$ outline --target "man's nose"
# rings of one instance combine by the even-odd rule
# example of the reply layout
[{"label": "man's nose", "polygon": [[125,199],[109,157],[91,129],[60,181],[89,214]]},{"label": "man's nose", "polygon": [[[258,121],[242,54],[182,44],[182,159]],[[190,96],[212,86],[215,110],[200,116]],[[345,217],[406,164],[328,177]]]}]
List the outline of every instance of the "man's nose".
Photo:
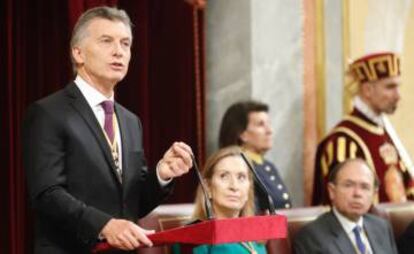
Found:
[{"label": "man's nose", "polygon": [[362,195],[363,190],[362,189],[360,186],[356,185],[355,185],[353,189],[353,196],[356,197],[361,197]]},{"label": "man's nose", "polygon": [[123,52],[122,44],[120,42],[116,42],[115,44],[114,42],[114,46],[113,53],[114,55],[119,57],[123,55],[124,51]]},{"label": "man's nose", "polygon": [[401,97],[400,90],[400,88],[397,88],[395,92],[395,97],[396,101],[399,101]]}]

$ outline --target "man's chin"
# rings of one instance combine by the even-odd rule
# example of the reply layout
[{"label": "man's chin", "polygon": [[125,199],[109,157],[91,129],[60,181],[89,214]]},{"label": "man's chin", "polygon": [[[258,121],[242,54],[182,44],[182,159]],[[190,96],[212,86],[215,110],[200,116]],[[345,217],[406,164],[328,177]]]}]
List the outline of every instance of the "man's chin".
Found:
[{"label": "man's chin", "polygon": [[397,108],[398,107],[392,107],[394,108],[390,108],[384,111],[384,113],[389,114],[387,115],[391,115],[394,114]]},{"label": "man's chin", "polygon": [[121,81],[122,81],[125,76],[126,75],[115,75],[111,77],[111,81],[115,83],[117,83]]}]

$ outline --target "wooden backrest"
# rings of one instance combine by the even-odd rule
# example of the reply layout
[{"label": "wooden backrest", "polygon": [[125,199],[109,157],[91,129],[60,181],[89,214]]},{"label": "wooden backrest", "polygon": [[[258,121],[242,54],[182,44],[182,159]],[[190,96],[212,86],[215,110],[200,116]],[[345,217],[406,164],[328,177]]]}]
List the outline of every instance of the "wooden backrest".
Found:
[{"label": "wooden backrest", "polygon": [[[157,208],[143,219],[139,220],[138,224],[142,227],[148,229],[153,229],[157,231],[161,231],[181,226],[186,224],[190,221],[193,208],[193,204],[176,204],[172,205],[162,205]],[[138,253],[143,254],[170,254],[170,246],[159,246],[161,247],[144,248],[139,250]]]},{"label": "wooden backrest", "polygon": [[402,203],[383,203],[376,205],[381,209],[385,210],[388,215],[391,224],[394,232],[395,239],[398,239],[412,221],[414,221],[414,202],[412,201]]},{"label": "wooden backrest", "polygon": [[289,209],[284,209],[279,211],[279,213],[284,215],[287,217],[288,221],[288,226],[289,238],[291,242],[295,236],[300,229],[307,224],[315,219],[322,214],[330,210],[331,209],[327,206],[317,206],[313,207],[305,207]]}]

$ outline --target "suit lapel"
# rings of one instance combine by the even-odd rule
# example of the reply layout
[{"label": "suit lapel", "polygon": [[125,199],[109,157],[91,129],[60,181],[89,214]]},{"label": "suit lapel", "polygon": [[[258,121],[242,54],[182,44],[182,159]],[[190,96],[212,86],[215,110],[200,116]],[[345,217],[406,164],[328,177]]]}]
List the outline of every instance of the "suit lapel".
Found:
[{"label": "suit lapel", "polygon": [[97,120],[95,115],[84,97],[80,91],[76,86],[75,83],[72,83],[67,86],[66,91],[68,96],[72,99],[71,102],[72,107],[78,112],[86,123],[97,140],[101,148],[108,163],[114,171],[116,167],[111,153],[109,145],[101,128]]},{"label": "suit lapel", "polygon": [[383,253],[385,249],[384,247],[383,249],[383,244],[385,243],[383,238],[381,238],[381,235],[384,235],[388,232],[379,232],[377,231],[375,225],[371,224],[369,218],[365,217],[364,220],[364,228],[366,232],[369,243],[372,249],[373,253]]},{"label": "suit lapel", "polygon": [[334,243],[337,247],[338,253],[348,254],[355,253],[355,249],[351,241],[338,220],[335,216],[333,212],[330,212],[328,219],[327,217],[327,222],[331,232],[334,237]]},{"label": "suit lapel", "polygon": [[116,103],[115,104],[115,111],[119,127],[121,141],[122,149],[122,170],[123,186],[125,187],[128,177],[129,174],[127,164],[129,157],[128,153],[130,145],[130,139],[129,134],[127,130],[127,120],[125,115],[120,105]]}]

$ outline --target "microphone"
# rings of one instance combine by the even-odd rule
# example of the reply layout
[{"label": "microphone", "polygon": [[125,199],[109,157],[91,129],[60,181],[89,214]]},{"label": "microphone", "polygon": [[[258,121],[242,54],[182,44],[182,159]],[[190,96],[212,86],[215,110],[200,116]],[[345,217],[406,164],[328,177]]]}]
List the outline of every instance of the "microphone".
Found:
[{"label": "microphone", "polygon": [[207,192],[207,188],[205,184],[205,182],[201,174],[198,166],[196,162],[195,158],[193,154],[191,154],[192,160],[196,173],[197,176],[199,180],[204,197],[205,201],[204,203],[205,207],[206,213],[208,220],[214,219],[214,215],[212,210],[212,206],[209,198]]},{"label": "microphone", "polygon": [[275,215],[276,215],[276,211],[273,200],[270,194],[269,195],[270,192],[266,186],[260,178],[259,178],[257,173],[253,166],[247,158],[245,154],[242,152],[241,151],[241,156],[248,166],[252,173],[256,182],[258,183],[258,185],[263,193],[266,195],[267,195],[268,204],[268,208],[270,212],[270,214]]}]

